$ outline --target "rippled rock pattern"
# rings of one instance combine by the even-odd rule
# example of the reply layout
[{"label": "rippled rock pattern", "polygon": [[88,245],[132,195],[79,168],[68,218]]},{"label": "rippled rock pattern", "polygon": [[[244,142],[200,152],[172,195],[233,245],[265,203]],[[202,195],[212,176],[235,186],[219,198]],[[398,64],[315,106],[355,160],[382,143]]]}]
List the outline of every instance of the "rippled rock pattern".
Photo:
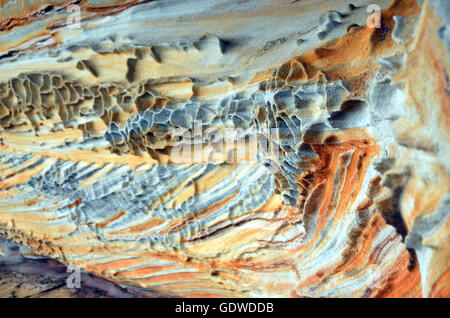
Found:
[{"label": "rippled rock pattern", "polygon": [[[42,1],[0,0],[0,226],[2,266],[14,274],[9,248],[16,243],[14,263],[50,275],[39,260],[51,258],[111,281],[110,296],[120,297],[161,295],[189,297],[450,297],[449,226],[450,203],[449,12],[448,0],[356,0],[352,2],[337,0],[182,1],[114,0]],[[374,1],[381,9],[379,27],[369,26],[368,8]],[[9,280],[11,287],[19,276],[33,282],[35,273],[17,271]],[[251,153],[251,140],[267,145],[266,153]],[[80,28],[72,26],[73,8],[80,8]],[[89,290],[83,294],[63,290],[56,296],[93,296]],[[214,135],[222,133],[226,151],[221,150]],[[177,156],[176,149],[195,149],[189,156]],[[26,288],[14,291],[16,296],[34,294]]]}]

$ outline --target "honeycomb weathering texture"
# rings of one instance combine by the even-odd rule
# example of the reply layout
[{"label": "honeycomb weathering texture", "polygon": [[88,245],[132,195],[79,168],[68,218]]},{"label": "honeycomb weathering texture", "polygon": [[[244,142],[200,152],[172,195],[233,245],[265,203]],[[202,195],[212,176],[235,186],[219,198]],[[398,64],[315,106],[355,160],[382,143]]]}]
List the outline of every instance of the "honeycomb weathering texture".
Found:
[{"label": "honeycomb weathering texture", "polygon": [[[91,298],[97,288],[106,288],[113,297],[179,296],[184,297],[450,297],[450,178],[449,32],[450,2],[446,0],[338,0],[178,1],[113,0],[43,1],[0,0],[0,237],[0,278],[15,295],[39,295],[49,287],[29,288],[44,275],[53,275],[57,284],[62,277],[52,259],[81,268],[93,287],[80,295],[62,288],[54,296]],[[368,26],[368,6],[375,3],[381,8],[379,27]],[[74,4],[80,9],[79,28],[71,25]],[[33,273],[13,269],[19,261]]]}]

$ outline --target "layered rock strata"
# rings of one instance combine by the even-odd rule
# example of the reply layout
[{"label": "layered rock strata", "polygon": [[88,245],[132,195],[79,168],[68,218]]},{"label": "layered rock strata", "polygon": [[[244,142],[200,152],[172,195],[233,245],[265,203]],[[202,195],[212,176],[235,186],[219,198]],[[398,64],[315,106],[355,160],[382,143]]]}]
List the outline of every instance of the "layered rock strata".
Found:
[{"label": "layered rock strata", "polygon": [[[449,55],[448,29],[449,9],[446,1],[393,0],[376,2],[381,11],[379,25],[368,25],[377,15],[366,12],[372,1],[244,1],[86,1],[0,1],[0,236],[21,244],[35,256],[49,257],[126,286],[133,286],[171,296],[196,297],[442,297],[450,296],[449,229],[450,196],[449,179]],[[79,10],[79,27],[72,27],[74,8]]]}]

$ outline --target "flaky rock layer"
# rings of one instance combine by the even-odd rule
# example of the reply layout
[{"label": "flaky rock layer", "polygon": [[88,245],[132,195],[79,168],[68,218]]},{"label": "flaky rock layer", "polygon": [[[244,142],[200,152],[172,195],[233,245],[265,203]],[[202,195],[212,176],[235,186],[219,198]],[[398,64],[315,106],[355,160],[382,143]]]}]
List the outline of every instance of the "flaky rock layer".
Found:
[{"label": "flaky rock layer", "polygon": [[[0,235],[0,254],[14,241],[27,249],[27,256],[53,258],[124,286],[138,287],[165,295],[191,297],[450,297],[449,227],[450,197],[450,141],[448,7],[447,1],[391,0],[375,1],[380,9],[380,25],[370,26],[372,1],[309,0],[191,1],[189,7],[182,1],[41,1],[21,2],[0,0]],[[75,13],[79,12],[79,27],[71,25]]]}]

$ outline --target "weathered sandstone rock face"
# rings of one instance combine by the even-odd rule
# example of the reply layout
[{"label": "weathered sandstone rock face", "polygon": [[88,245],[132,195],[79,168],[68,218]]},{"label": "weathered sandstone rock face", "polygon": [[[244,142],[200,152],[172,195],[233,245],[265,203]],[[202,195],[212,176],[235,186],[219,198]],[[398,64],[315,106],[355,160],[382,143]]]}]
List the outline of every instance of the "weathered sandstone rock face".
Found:
[{"label": "weathered sandstone rock face", "polygon": [[[38,258],[51,258],[112,281],[112,297],[165,295],[200,297],[450,297],[450,209],[449,0],[339,0],[177,1],[114,0],[42,1],[0,0],[0,237],[0,264],[12,273],[10,246],[17,246],[14,261],[49,274]],[[14,291],[16,295],[33,295],[33,291]],[[57,296],[77,296],[64,289]]]}]

